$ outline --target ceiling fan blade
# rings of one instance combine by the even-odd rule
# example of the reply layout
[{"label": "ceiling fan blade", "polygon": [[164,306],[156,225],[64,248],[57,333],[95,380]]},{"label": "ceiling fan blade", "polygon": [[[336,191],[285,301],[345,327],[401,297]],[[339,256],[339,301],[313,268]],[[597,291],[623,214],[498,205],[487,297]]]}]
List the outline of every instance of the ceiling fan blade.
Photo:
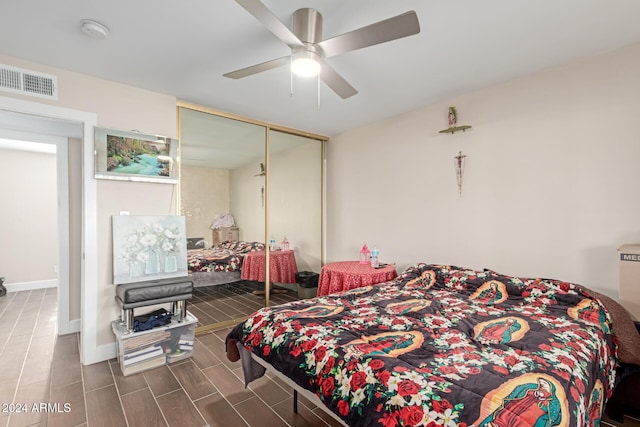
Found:
[{"label": "ceiling fan blade", "polygon": [[337,94],[343,99],[345,99],[357,94],[359,92],[354,88],[341,76],[332,68],[325,61],[321,61],[321,66],[320,79],[332,89]]},{"label": "ceiling fan blade", "polygon": [[420,32],[420,25],[415,11],[408,11],[408,12],[337,36],[317,43],[317,45],[321,47],[325,57],[330,57],[355,50],[394,40],[416,34]]},{"label": "ceiling fan blade", "polygon": [[243,78],[255,74],[273,69],[285,65],[290,64],[290,56],[286,56],[276,59],[272,60],[248,67],[227,73],[222,76],[235,79]]},{"label": "ceiling fan blade", "polygon": [[289,28],[285,25],[259,0],[236,0],[236,2],[244,8],[267,28],[271,32],[282,41],[291,47],[301,47],[305,45],[293,34]]}]

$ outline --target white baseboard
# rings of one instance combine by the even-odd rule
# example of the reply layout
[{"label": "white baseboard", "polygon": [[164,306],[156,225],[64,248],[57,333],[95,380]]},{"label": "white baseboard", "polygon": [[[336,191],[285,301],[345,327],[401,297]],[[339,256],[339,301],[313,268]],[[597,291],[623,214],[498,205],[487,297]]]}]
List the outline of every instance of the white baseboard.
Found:
[{"label": "white baseboard", "polygon": [[81,329],[81,320],[79,319],[75,319],[68,322],[68,328],[61,330],[59,328],[58,333],[59,335],[63,335],[75,333],[79,333]]},{"label": "white baseboard", "polygon": [[115,342],[107,344],[95,347],[94,351],[90,354],[85,354],[85,360],[83,361],[83,365],[88,365],[105,361],[112,359],[117,357],[117,351]]},{"label": "white baseboard", "polygon": [[50,280],[45,280],[28,282],[10,283],[4,283],[8,293],[9,292],[14,292],[30,290],[48,288],[58,287],[58,279],[52,279]]},{"label": "white baseboard", "polygon": [[81,319],[75,319],[70,321],[69,325],[72,332],[80,332],[81,328]]}]

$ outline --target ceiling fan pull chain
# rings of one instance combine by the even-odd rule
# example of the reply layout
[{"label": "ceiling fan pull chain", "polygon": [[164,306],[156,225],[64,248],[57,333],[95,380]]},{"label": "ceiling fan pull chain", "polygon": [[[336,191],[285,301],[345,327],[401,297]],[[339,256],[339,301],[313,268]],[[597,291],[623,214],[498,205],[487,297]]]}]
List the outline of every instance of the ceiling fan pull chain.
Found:
[{"label": "ceiling fan pull chain", "polygon": [[[293,97],[293,90],[294,92],[293,85],[293,70],[292,66],[290,66],[290,96]],[[291,56],[290,61],[291,64],[293,63],[293,56]]]}]

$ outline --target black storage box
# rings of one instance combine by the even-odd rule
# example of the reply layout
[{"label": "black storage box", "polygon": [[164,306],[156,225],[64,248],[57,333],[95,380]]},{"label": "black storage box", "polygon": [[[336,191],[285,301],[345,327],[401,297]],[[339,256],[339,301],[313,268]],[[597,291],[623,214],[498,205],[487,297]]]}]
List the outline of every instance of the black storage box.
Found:
[{"label": "black storage box", "polygon": [[311,288],[318,287],[319,275],[320,274],[312,272],[306,271],[305,271],[295,273],[296,283],[305,288]]},{"label": "black storage box", "polygon": [[298,298],[303,299],[316,297],[318,285],[319,278],[319,274],[313,272],[305,271],[296,273],[297,290]]}]

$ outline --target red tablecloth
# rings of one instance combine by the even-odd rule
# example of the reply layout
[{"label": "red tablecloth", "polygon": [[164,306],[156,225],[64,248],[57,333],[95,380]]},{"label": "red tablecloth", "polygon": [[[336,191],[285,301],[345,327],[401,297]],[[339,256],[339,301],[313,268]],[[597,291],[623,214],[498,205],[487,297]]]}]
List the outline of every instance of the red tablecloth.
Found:
[{"label": "red tablecloth", "polygon": [[[297,267],[295,259],[294,251],[289,250],[287,251],[270,251],[270,281],[278,283],[296,283],[295,275],[297,272]],[[265,251],[248,252],[244,257],[241,269],[241,279],[264,282],[266,273],[265,264],[266,255]]]},{"label": "red tablecloth", "polygon": [[357,261],[344,261],[325,264],[322,268],[319,281],[318,296],[328,295],[328,294],[360,287],[392,280],[398,276],[394,266],[390,265],[377,269],[372,268],[369,264],[361,264]]}]

